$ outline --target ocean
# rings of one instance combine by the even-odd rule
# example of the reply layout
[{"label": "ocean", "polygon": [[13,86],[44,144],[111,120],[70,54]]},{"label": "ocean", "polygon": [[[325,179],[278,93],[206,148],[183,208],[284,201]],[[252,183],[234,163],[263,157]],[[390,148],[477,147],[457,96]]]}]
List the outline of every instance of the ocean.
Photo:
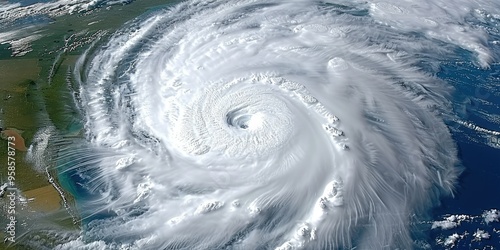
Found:
[{"label": "ocean", "polygon": [[[0,61],[14,69],[0,67],[4,83],[0,95],[8,96],[1,101],[0,126],[21,129],[29,150],[17,153],[18,181],[17,240],[5,246],[22,249],[460,249],[500,249],[499,207],[500,93],[500,4],[490,0],[470,1],[322,1],[248,0],[226,1],[90,1],[66,0],[62,1],[11,1],[0,4]],[[32,190],[50,186],[50,196],[62,205],[54,211],[38,204],[46,199]]]}]

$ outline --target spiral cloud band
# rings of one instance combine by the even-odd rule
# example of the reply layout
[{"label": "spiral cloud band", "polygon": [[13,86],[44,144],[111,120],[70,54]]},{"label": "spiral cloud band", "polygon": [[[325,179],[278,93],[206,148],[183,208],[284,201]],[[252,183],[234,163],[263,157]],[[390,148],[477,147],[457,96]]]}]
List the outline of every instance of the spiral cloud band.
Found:
[{"label": "spiral cloud band", "polygon": [[439,15],[447,9],[422,4],[401,23],[392,23],[385,19],[391,14],[404,16],[406,10],[387,3],[333,3],[326,1],[280,1],[238,0],[234,1],[193,1],[181,3],[166,10],[154,11],[129,23],[104,45],[82,58],[77,72],[80,76],[79,105],[86,118],[87,138],[95,153],[85,164],[95,170],[86,188],[98,198],[86,200],[84,206],[94,213],[106,211],[107,215],[92,219],[85,228],[85,242],[66,242],[66,248],[82,243],[109,248],[156,249],[345,249],[355,247],[359,249],[410,249],[415,247],[416,231],[412,225],[444,194],[450,194],[459,173],[455,146],[441,116],[449,111],[448,96],[450,88],[424,69],[432,69],[433,65],[422,65],[423,61],[439,62],[439,57],[459,46],[477,54],[481,65],[488,65],[489,53],[480,44],[482,32],[446,30],[447,34],[433,32],[460,21],[462,9],[433,21],[427,15]]}]

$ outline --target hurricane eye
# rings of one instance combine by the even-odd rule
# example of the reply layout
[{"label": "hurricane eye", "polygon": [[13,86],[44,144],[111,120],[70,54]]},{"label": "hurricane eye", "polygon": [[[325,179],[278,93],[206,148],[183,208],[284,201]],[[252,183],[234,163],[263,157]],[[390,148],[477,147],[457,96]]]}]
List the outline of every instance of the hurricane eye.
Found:
[{"label": "hurricane eye", "polygon": [[[404,21],[392,24],[405,26],[401,33],[390,23],[376,21],[377,16],[397,18],[400,9],[390,4],[363,4],[359,1],[350,1],[356,8],[307,0],[286,1],[252,0],[190,0],[161,12],[153,11],[130,22],[112,36],[103,36],[110,42],[86,52],[76,68],[67,68],[77,76],[75,84],[80,84],[80,103],[91,148],[103,153],[82,155],[100,170],[89,178],[88,189],[106,188],[99,193],[97,211],[110,208],[117,216],[89,227],[96,239],[109,232],[103,241],[124,240],[122,248],[153,249],[291,249],[379,249],[383,246],[392,249],[411,249],[414,245],[412,227],[419,219],[414,214],[424,210],[439,194],[451,190],[458,171],[453,170],[455,152],[450,133],[435,108],[450,109],[448,88],[432,74],[418,70],[421,64],[425,69],[442,62],[434,53],[441,55],[449,48],[439,43],[432,49],[434,41],[449,34],[426,33],[419,27],[417,39],[411,28],[422,20],[407,24],[406,11]],[[420,61],[428,58],[439,59],[429,64]],[[425,40],[427,35],[433,38],[420,45],[414,44]],[[383,0],[408,5],[407,1]],[[75,169],[72,158],[67,166]],[[381,14],[385,8],[394,14]],[[135,208],[143,212],[137,216]]]},{"label": "hurricane eye", "polygon": [[242,110],[236,110],[228,113],[226,116],[227,125],[232,128],[247,130],[252,124],[252,120],[255,116],[246,112],[248,111]]}]

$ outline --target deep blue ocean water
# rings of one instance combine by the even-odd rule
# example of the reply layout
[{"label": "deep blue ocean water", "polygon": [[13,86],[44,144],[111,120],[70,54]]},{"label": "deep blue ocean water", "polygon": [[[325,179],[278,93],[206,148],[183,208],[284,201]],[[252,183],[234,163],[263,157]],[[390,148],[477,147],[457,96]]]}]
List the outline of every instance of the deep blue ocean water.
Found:
[{"label": "deep blue ocean water", "polygon": [[[434,210],[435,221],[446,214],[479,216],[470,222],[464,222],[456,228],[447,230],[434,229],[430,231],[433,239],[439,236],[448,236],[454,233],[462,234],[466,232],[471,233],[464,240],[458,241],[456,249],[473,249],[491,246],[495,249],[500,249],[500,234],[494,231],[500,228],[498,223],[485,224],[481,216],[485,210],[496,209],[500,208],[500,147],[491,145],[498,141],[498,136],[481,133],[455,122],[449,122],[449,126],[459,151],[459,157],[465,169],[460,177],[455,196],[442,199],[442,205]],[[444,64],[437,76],[449,83],[456,89],[453,96],[453,106],[460,120],[471,122],[480,127],[495,131],[500,131],[499,123],[490,121],[478,113],[494,114],[498,115],[500,111],[500,64],[493,64],[489,69],[483,69],[473,65],[469,57],[464,56],[463,61],[449,62]],[[472,234],[478,229],[484,230],[490,233],[491,237],[489,240],[473,241]]]},{"label": "deep blue ocean water", "polygon": [[[445,215],[463,215],[478,216],[474,219],[464,222],[456,228],[447,230],[431,229],[431,222],[427,222],[429,241],[433,249],[442,249],[443,245],[435,244],[435,238],[444,238],[454,233],[463,234],[467,231],[470,235],[459,241],[454,249],[471,249],[489,247],[493,249],[500,249],[500,233],[495,231],[500,229],[500,223],[485,224],[481,217],[482,213],[486,210],[500,208],[500,145],[494,146],[495,142],[500,142],[500,137],[489,135],[474,130],[454,121],[447,121],[458,148],[460,160],[464,168],[454,197],[442,198],[442,205],[432,210],[433,220],[442,220]],[[446,62],[442,64],[437,76],[456,88],[453,94],[452,105],[459,121],[469,122],[486,129],[500,132],[500,64],[493,64],[487,69],[481,68],[472,63],[475,59],[470,53],[463,53],[461,57],[451,62]],[[60,171],[58,176],[61,185],[75,197],[79,204],[83,204],[87,201],[97,198],[85,188],[85,184],[93,174],[80,169],[73,171]],[[491,236],[490,240],[474,241],[472,235],[478,228],[489,232]],[[112,216],[104,211],[100,214],[95,214],[91,217],[87,217],[86,207],[79,207],[82,217],[85,217],[84,223],[97,218]],[[18,25],[24,25],[46,21],[45,17],[29,17],[19,21]],[[38,2],[49,2],[45,1],[29,0],[25,1],[8,1],[12,2],[20,2],[23,6]],[[65,161],[78,161],[77,158],[65,158]],[[494,54],[500,55],[500,45],[495,45],[498,51]],[[492,118],[486,114],[492,114],[498,117]],[[57,165],[66,165],[63,161]]]},{"label": "deep blue ocean water", "polygon": [[[488,136],[453,121],[447,121],[459,151],[459,155],[464,171],[460,177],[454,197],[442,198],[442,205],[432,210],[433,220],[438,221],[449,215],[469,215],[475,218],[463,222],[456,228],[446,230],[438,229],[431,229],[432,221],[421,222],[424,226],[420,228],[429,236],[428,243],[432,245],[432,249],[448,249],[436,243],[436,239],[443,239],[455,233],[465,235],[464,239],[459,240],[453,249],[500,249],[500,230],[499,222],[486,224],[481,216],[485,210],[496,209],[500,208],[500,149],[487,145],[489,140],[495,140],[493,136]],[[483,69],[471,63],[469,55],[464,55],[463,61],[448,62],[443,64],[437,76],[454,86],[453,105],[459,120],[468,121],[487,129],[495,131],[500,131],[498,123],[491,122],[478,115],[477,112],[484,112],[492,114],[499,114],[500,100],[500,64],[493,64],[489,69]],[[72,193],[80,205],[99,197],[85,188],[85,183],[90,180],[94,173],[76,169],[75,171],[61,172],[59,178],[64,188]],[[105,211],[95,214],[86,214],[87,208],[79,206],[84,225],[96,219],[101,219],[115,216]],[[487,240],[476,241],[472,235],[478,228],[490,233],[491,238]],[[72,161],[77,161],[77,159],[65,159]],[[494,89],[498,92],[490,92]]]}]

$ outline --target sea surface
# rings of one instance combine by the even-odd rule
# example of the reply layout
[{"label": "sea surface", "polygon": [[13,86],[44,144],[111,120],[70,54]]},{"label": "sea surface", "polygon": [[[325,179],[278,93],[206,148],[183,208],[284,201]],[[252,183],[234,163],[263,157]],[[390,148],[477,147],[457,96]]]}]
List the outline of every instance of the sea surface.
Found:
[{"label": "sea surface", "polygon": [[[0,126],[22,128],[29,151],[20,158],[29,167],[18,170],[34,174],[19,185],[19,211],[18,237],[12,249],[394,249],[500,249],[500,17],[500,4],[493,0],[463,1],[363,1],[247,0],[225,1],[96,1],[66,0],[58,1],[0,1],[0,60],[10,64],[26,58],[39,70],[38,77],[13,78],[0,68],[4,85],[1,94],[29,102],[27,108],[3,99]],[[23,193],[43,185],[53,185],[62,204],[59,211],[43,212],[24,197]],[[20,75],[28,74],[28,64],[16,63]],[[18,119],[17,113],[28,114],[34,121]]]}]

